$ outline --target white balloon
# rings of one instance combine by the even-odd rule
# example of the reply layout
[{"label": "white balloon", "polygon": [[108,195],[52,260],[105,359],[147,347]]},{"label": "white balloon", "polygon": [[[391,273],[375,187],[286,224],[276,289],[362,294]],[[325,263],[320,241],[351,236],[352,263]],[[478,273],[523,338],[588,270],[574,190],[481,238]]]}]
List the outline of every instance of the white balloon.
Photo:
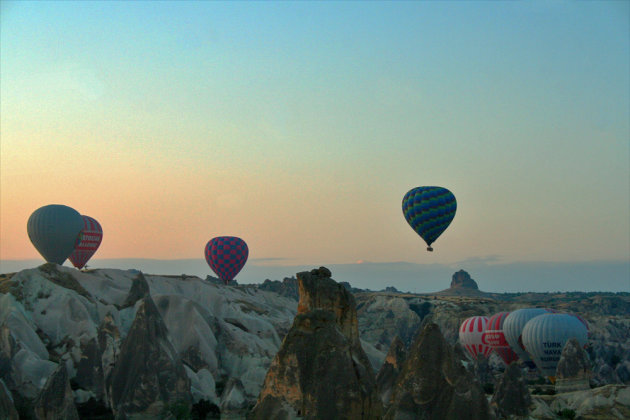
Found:
[{"label": "white balloon", "polygon": [[545,314],[550,312],[550,310],[545,308],[524,308],[511,312],[506,318],[503,324],[503,329],[504,335],[512,350],[518,355],[520,360],[531,370],[535,369],[534,363],[522,345],[521,337],[523,329],[527,322],[533,318],[540,315]]},{"label": "white balloon", "polygon": [[527,351],[531,356],[543,375],[554,378],[556,373],[556,369],[563,349],[568,339],[575,338],[582,346],[586,346],[588,339],[588,332],[586,327],[582,321],[574,315],[562,313],[549,313],[532,318],[523,328],[522,339],[523,343]]}]

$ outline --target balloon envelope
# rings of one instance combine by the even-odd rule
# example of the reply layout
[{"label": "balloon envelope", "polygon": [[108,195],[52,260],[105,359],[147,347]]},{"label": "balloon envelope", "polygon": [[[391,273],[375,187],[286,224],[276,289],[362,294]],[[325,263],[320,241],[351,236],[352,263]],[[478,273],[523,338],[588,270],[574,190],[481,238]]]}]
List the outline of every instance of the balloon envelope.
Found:
[{"label": "balloon envelope", "polygon": [[432,250],[431,245],[446,229],[452,221],[456,211],[457,205],[455,197],[450,191],[444,188],[435,186],[424,186],[414,188],[406,193],[402,202],[402,208],[405,219],[417,234],[424,239],[428,246],[428,250]]},{"label": "balloon envelope", "polygon": [[227,284],[237,275],[246,263],[248,256],[248,248],[246,242],[237,237],[224,236],[211,239],[207,244],[205,248],[205,258],[211,269],[217,274],[219,278]]},{"label": "balloon envelope", "polygon": [[81,240],[72,253],[68,258],[77,269],[83,268],[99,247],[103,236],[103,231],[101,226],[98,221],[88,216],[83,215],[83,228],[81,234]]},{"label": "balloon envelope", "polygon": [[524,347],[531,356],[543,375],[551,377],[552,381],[555,378],[556,370],[562,351],[567,341],[572,338],[576,338],[580,345],[585,346],[588,342],[586,326],[575,316],[570,314],[556,313],[549,313],[532,318],[524,327],[522,334],[522,339]]},{"label": "balloon envelope", "polygon": [[488,322],[488,318],[484,316],[476,316],[468,318],[462,322],[459,331],[459,340],[462,345],[474,359],[477,359],[478,355],[482,354],[487,357],[492,350],[488,345],[483,342],[482,337]]},{"label": "balloon envelope", "polygon": [[524,308],[511,312],[506,318],[503,324],[503,331],[506,339],[510,347],[530,370],[534,370],[536,366],[522,344],[522,332],[524,327],[529,320],[537,316],[548,313],[551,311],[545,308]]},{"label": "balloon envelope", "polygon": [[509,312],[500,312],[490,317],[484,333],[482,337],[482,341],[493,349],[502,359],[507,366],[518,359],[518,355],[511,349],[505,337],[503,329],[503,325],[506,318],[509,314]]},{"label": "balloon envelope", "polygon": [[73,251],[79,240],[80,234],[83,227],[83,221],[81,215],[75,210],[68,206],[54,204],[41,207],[33,212],[29,218],[27,224],[27,231],[29,238],[34,246],[47,262],[55,263],[61,265]]}]

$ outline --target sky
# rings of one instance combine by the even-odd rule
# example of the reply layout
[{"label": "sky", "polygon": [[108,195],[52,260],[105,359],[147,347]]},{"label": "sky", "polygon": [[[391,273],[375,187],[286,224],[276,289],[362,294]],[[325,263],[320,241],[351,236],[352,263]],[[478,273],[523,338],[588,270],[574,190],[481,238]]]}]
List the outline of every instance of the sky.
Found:
[{"label": "sky", "polygon": [[[455,264],[460,261],[481,260],[508,264],[608,262],[630,266],[630,3],[622,1],[442,2],[158,2],[1,1],[0,8],[0,261],[41,259],[27,237],[26,223],[33,210],[48,204],[65,204],[100,221],[105,235],[95,259],[202,259],[204,246],[213,236],[239,236],[249,244],[250,260],[262,265],[310,265],[404,262],[414,264]],[[446,186],[457,197],[458,211],[450,227],[433,245],[433,254],[405,221],[400,205],[407,190],[422,185]]]}]

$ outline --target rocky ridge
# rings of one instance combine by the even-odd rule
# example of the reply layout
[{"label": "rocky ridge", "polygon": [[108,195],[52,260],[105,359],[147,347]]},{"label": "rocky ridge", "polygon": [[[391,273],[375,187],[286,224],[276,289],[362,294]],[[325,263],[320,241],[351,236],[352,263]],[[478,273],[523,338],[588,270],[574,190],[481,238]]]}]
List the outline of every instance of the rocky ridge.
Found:
[{"label": "rocky ridge", "polygon": [[[12,412],[34,413],[36,400],[43,392],[46,382],[60,366],[65,366],[75,404],[82,419],[90,412],[113,413],[111,383],[116,366],[129,356],[123,348],[138,315],[147,310],[150,298],[155,306],[151,323],[157,332],[160,317],[166,332],[158,334],[167,349],[161,358],[174,366],[181,362],[188,382],[179,401],[169,400],[151,406],[151,398],[130,398],[136,402],[127,406],[141,414],[162,410],[161,416],[187,409],[192,413],[245,413],[255,404],[269,367],[290,327],[297,312],[297,301],[285,294],[246,285],[223,286],[194,277],[145,275],[135,270],[97,270],[83,271],[47,264],[37,268],[0,276],[0,382],[9,392],[4,399],[0,385],[0,416],[10,417]],[[583,414],[605,410],[590,399],[597,398],[623,413],[625,388],[620,386],[605,392],[605,384],[630,384],[630,294],[582,293],[543,294],[537,293],[473,296],[447,295],[416,295],[390,290],[386,292],[367,292],[341,285],[346,290],[351,289],[356,305],[356,319],[361,345],[373,368],[378,371],[397,335],[404,346],[411,347],[417,332],[435,322],[458,360],[457,330],[462,320],[471,315],[491,315],[497,312],[531,306],[543,306],[580,314],[589,322],[590,336],[586,353],[591,369],[590,390],[557,393],[558,401],[566,401],[562,407],[551,395],[532,395],[531,413],[557,412],[556,408],[576,410]],[[152,382],[150,395],[159,395],[164,384],[186,381],[177,367],[167,377]],[[495,378],[491,386],[498,386],[504,367],[498,357],[490,356],[488,367]],[[481,368],[463,359],[470,372],[480,376]],[[583,400],[578,407],[570,395],[579,394]]]},{"label": "rocky ridge", "polygon": [[[4,293],[0,294],[0,378],[11,392],[14,407],[25,416],[33,416],[37,407],[36,402],[44,391],[46,382],[60,366],[66,368],[76,408],[89,407],[91,411],[110,412],[118,417],[164,415],[173,412],[197,410],[200,405],[210,412],[246,411],[255,402],[271,359],[275,355],[296,311],[295,300],[249,287],[228,287],[212,284],[195,277],[168,277],[144,275],[134,270],[95,270],[84,272],[51,264],[3,277],[0,288]],[[132,383],[128,372],[136,372],[139,382]]]}]

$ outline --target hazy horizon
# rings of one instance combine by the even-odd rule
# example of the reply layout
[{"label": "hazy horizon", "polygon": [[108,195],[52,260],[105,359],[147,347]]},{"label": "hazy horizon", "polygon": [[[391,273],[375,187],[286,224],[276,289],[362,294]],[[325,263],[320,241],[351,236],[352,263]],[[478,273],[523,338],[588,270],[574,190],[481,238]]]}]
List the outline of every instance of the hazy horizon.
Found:
[{"label": "hazy horizon", "polygon": [[[407,262],[368,262],[341,264],[325,264],[271,265],[266,259],[249,261],[236,279],[241,284],[262,283],[265,279],[280,280],[286,277],[294,277],[297,272],[310,270],[323,265],[331,269],[334,280],[348,282],[354,287],[373,290],[381,290],[392,285],[402,292],[427,293],[439,291],[449,287],[452,275],[461,269],[467,271],[482,291],[496,293],[576,291],[593,292],[630,292],[630,263],[626,261],[556,262],[500,262],[495,259],[462,261],[451,264],[418,264]],[[89,269],[107,268],[140,270],[146,274],[163,275],[186,275],[204,278],[208,275],[216,277],[203,259],[157,260],[129,258],[125,259],[96,259],[89,264]],[[0,273],[7,273],[40,266],[45,262],[41,260],[0,260]],[[72,267],[67,261],[64,266]]]}]

